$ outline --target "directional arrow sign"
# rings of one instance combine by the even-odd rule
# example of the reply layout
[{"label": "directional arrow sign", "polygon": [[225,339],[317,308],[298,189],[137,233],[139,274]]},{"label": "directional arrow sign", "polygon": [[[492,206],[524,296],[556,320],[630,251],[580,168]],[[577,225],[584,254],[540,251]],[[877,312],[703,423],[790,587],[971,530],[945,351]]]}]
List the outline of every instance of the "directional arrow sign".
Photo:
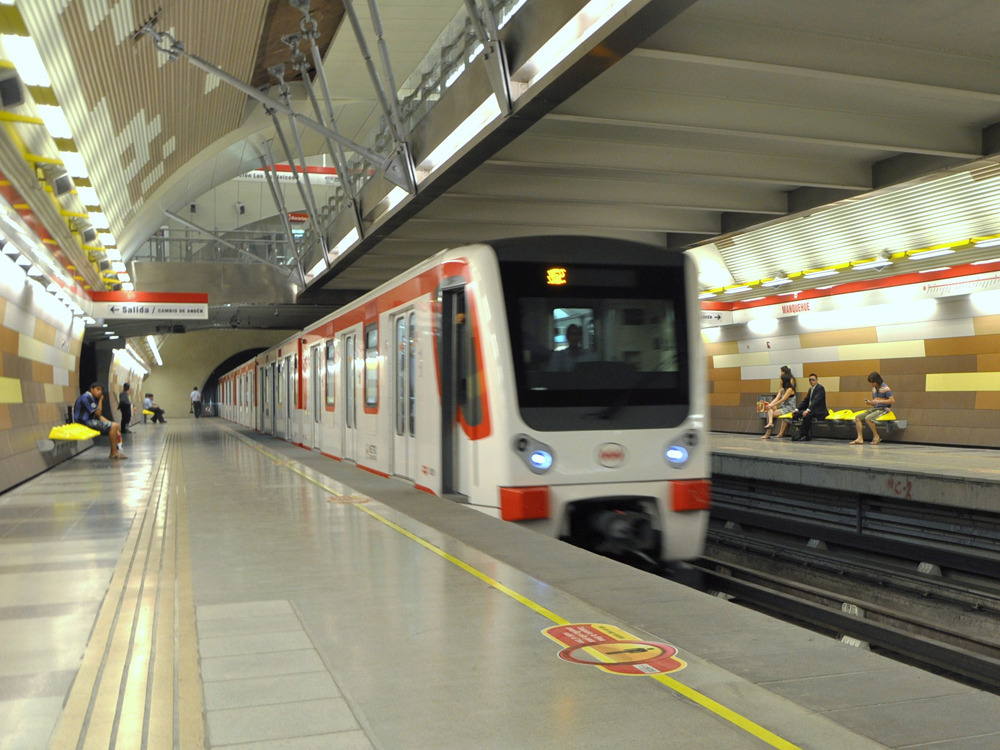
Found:
[{"label": "directional arrow sign", "polygon": [[123,320],[175,319],[181,320],[208,319],[208,299],[206,294],[168,293],[111,292],[113,293],[95,293],[92,316],[96,318]]}]

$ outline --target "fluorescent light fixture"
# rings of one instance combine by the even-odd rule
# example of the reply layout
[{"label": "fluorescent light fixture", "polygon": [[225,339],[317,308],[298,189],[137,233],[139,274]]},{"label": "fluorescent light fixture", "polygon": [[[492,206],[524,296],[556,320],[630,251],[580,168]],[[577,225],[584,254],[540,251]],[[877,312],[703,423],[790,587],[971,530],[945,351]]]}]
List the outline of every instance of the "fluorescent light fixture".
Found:
[{"label": "fluorescent light fixture", "polygon": [[89,212],[90,220],[93,226],[97,229],[108,229],[110,225],[105,214],[98,212]]},{"label": "fluorescent light fixture", "polygon": [[99,206],[99,200],[96,191],[93,187],[81,186],[76,186],[76,190],[78,195],[85,206]]},{"label": "fluorescent light fixture", "polygon": [[742,292],[750,290],[752,286],[746,285],[741,285],[724,290],[724,294],[733,294]]},{"label": "fluorescent light fixture", "polygon": [[43,121],[50,135],[56,138],[72,139],[73,135],[69,123],[62,109],[58,106],[46,105],[37,105],[37,109],[39,116]]},{"label": "fluorescent light fixture", "polygon": [[140,361],[135,357],[126,349],[114,349],[114,355],[120,364],[134,372],[140,373],[143,378],[149,373],[148,369],[142,365]]},{"label": "fluorescent light fixture", "polygon": [[486,100],[446,137],[417,167],[418,177],[421,181],[431,174],[461,149],[474,137],[484,130],[487,125],[500,115],[500,108],[494,95],[490,95]]},{"label": "fluorescent light fixture", "polygon": [[909,258],[913,260],[923,260],[955,253],[955,251],[950,248],[940,248],[938,249],[921,251],[909,254]]},{"label": "fluorescent light fixture", "polygon": [[114,235],[109,232],[102,232],[98,234],[98,238],[101,242],[102,245],[106,248],[112,247],[116,245],[116,239]]},{"label": "fluorescent light fixture", "polygon": [[775,287],[791,283],[793,281],[783,274],[779,274],[779,275],[772,279],[768,281],[762,283],[762,286],[767,287]]},{"label": "fluorescent light fixture", "polygon": [[974,247],[979,248],[985,248],[997,246],[1000,246],[1000,238],[991,238],[993,239],[982,240],[974,243]]},{"label": "fluorescent light fixture", "polygon": [[155,339],[152,335],[148,335],[146,338],[147,343],[149,346],[157,365],[162,366],[162,361],[160,353]]},{"label": "fluorescent light fixture", "polygon": [[359,238],[359,234],[357,228],[352,228],[350,232],[336,244],[332,251],[332,254],[337,255],[341,254],[351,247]]},{"label": "fluorescent light fixture", "polygon": [[131,282],[131,276],[126,272],[119,272],[117,275],[119,282]]},{"label": "fluorescent light fixture", "polygon": [[798,292],[789,292],[785,293],[779,293],[778,296],[796,296],[800,293]]},{"label": "fluorescent light fixture", "polygon": [[9,242],[8,242],[3,245],[2,250],[3,254],[14,256],[19,255],[19,251],[16,246]]},{"label": "fluorescent light fixture", "polygon": [[29,259],[22,255],[18,255],[15,261],[17,265],[26,268],[31,267],[32,263]]},{"label": "fluorescent light fixture", "polygon": [[444,84],[445,88],[450,88],[458,79],[465,70],[466,68],[465,64],[463,63],[450,73]]},{"label": "fluorescent light fixture", "polygon": [[995,263],[1000,262],[1000,257],[991,259],[983,260],[973,262],[971,265],[982,265]]},{"label": "fluorescent light fixture", "polygon": [[810,279],[821,278],[839,274],[839,270],[830,269],[803,273],[804,277]]},{"label": "fluorescent light fixture", "polygon": [[704,292],[700,294],[699,295],[698,299],[708,299],[713,298],[717,296],[715,293],[709,292]]},{"label": "fluorescent light fixture", "polygon": [[397,186],[387,195],[388,205],[384,213],[388,213],[403,201],[409,194],[405,189]]},{"label": "fluorescent light fixture", "polygon": [[103,335],[109,336],[114,335],[114,331],[111,330],[107,330],[103,332],[105,334]]},{"label": "fluorescent light fixture", "polygon": [[527,82],[529,87],[554,68],[596,32],[622,8],[628,4],[629,0],[592,0],[584,7],[558,31],[512,76],[512,80]]},{"label": "fluorescent light fixture", "polygon": [[135,288],[133,283],[129,282],[123,282],[121,285],[123,291],[134,291]]},{"label": "fluorescent light fixture", "polygon": [[993,314],[1000,313],[1000,290],[992,290],[988,291],[977,292],[970,295],[970,303],[974,306],[981,312],[989,314]]},{"label": "fluorescent light fixture", "polygon": [[29,36],[1,35],[0,39],[10,59],[14,64],[20,77],[24,84],[30,86],[51,87],[51,83],[34,42]]},{"label": "fluorescent light fixture", "polygon": [[127,273],[127,268],[123,261],[114,261],[110,264],[112,269],[117,273]]},{"label": "fluorescent light fixture", "polygon": [[936,272],[941,271],[950,270],[951,267],[936,267],[938,268],[926,269],[919,271],[919,273],[923,274]]},{"label": "fluorescent light fixture", "polygon": [[87,316],[83,318],[83,320],[86,325],[92,325],[96,324],[96,320],[89,316]]},{"label": "fluorescent light fixture", "polygon": [[767,335],[776,331],[778,326],[778,321],[774,318],[755,318],[747,322],[748,329],[753,333],[759,335]]},{"label": "fluorescent light fixture", "polygon": [[721,328],[717,326],[704,328],[701,330],[703,340],[707,343],[712,343],[717,341],[721,335]]},{"label": "fluorescent light fixture", "polygon": [[759,301],[764,299],[767,297],[762,296],[758,296],[760,297],[748,298],[740,301],[743,302],[748,302]]},{"label": "fluorescent light fixture", "polygon": [[862,263],[851,266],[855,270],[863,270],[874,269],[878,270],[893,265],[893,261],[885,259],[878,259]]},{"label": "fluorescent light fixture", "polygon": [[30,277],[37,278],[44,276],[43,272],[34,265],[29,266],[26,274]]},{"label": "fluorescent light fixture", "polygon": [[86,168],[82,155],[77,152],[60,151],[58,156],[63,162],[66,169],[72,178],[89,178],[89,174]]},{"label": "fluorescent light fixture", "polygon": [[122,257],[120,251],[115,248],[105,248],[104,252],[106,257],[108,261],[121,261]]},{"label": "fluorescent light fixture", "polygon": [[320,258],[318,262],[311,268],[306,272],[307,279],[311,279],[323,271],[327,267],[326,262],[324,258]]},{"label": "fluorescent light fixture", "polygon": [[820,290],[828,290],[834,288],[835,285],[828,285],[826,286],[818,287],[815,289]]},{"label": "fluorescent light fixture", "polygon": [[120,338],[120,336],[116,335],[111,335],[109,338],[109,340],[116,340]]}]

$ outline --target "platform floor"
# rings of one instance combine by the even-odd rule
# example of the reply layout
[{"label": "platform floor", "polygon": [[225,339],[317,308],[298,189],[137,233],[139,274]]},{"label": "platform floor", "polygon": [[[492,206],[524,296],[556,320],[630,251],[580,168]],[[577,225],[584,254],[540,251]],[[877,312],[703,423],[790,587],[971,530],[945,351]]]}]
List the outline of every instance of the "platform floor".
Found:
[{"label": "platform floor", "polygon": [[217,419],[141,426],[125,445],[131,459],[115,463],[95,448],[0,497],[0,748],[235,748],[261,750],[476,748],[682,748],[686,750],[776,748],[983,750],[1000,746],[1000,698],[890,661],[605,559],[288,444],[241,431]]}]

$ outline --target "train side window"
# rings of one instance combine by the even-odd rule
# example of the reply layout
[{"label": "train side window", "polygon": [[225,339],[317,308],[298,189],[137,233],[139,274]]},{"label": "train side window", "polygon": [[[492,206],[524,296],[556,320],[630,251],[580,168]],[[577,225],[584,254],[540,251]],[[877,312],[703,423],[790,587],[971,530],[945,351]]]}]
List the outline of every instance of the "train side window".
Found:
[{"label": "train side window", "polygon": [[365,406],[375,408],[378,404],[378,329],[377,322],[365,327]]},{"label": "train side window", "polygon": [[396,421],[396,435],[403,435],[405,431],[406,415],[405,405],[406,393],[405,387],[407,374],[406,369],[406,316],[401,316],[397,319],[396,326],[395,359],[396,391],[395,401]]},{"label": "train side window", "polygon": [[410,436],[415,436],[415,366],[416,362],[415,349],[415,313],[411,312],[409,316],[409,359],[408,368],[409,432]]},{"label": "train side window", "polygon": [[464,295],[459,297],[460,313],[458,317],[458,329],[456,333],[457,355],[459,370],[459,401],[466,424],[471,427],[478,426],[482,419],[482,395],[481,390],[482,380],[477,368],[475,331],[471,320],[467,315],[466,301]]},{"label": "train side window", "polygon": [[335,349],[333,340],[329,340],[326,345],[326,406],[330,408],[335,407],[335,397],[336,393],[335,386]]}]

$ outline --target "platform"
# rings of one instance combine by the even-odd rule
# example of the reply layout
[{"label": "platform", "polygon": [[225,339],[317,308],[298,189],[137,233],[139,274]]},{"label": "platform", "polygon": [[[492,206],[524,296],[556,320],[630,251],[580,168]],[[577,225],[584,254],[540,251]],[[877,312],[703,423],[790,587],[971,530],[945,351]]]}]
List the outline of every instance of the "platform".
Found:
[{"label": "platform", "polygon": [[0,748],[237,748],[248,750],[479,748],[717,748],[986,750],[1000,745],[1000,698],[877,656],[600,557],[285,443],[235,429],[218,419],[143,426],[126,439],[129,461],[110,462],[103,451],[91,450],[0,497]]},{"label": "platform", "polygon": [[922,445],[885,441],[875,446],[868,444],[856,446],[845,440],[817,438],[807,442],[794,442],[787,438],[763,440],[757,435],[712,432],[713,474],[824,488],[975,510],[1000,511],[1000,450]]}]

